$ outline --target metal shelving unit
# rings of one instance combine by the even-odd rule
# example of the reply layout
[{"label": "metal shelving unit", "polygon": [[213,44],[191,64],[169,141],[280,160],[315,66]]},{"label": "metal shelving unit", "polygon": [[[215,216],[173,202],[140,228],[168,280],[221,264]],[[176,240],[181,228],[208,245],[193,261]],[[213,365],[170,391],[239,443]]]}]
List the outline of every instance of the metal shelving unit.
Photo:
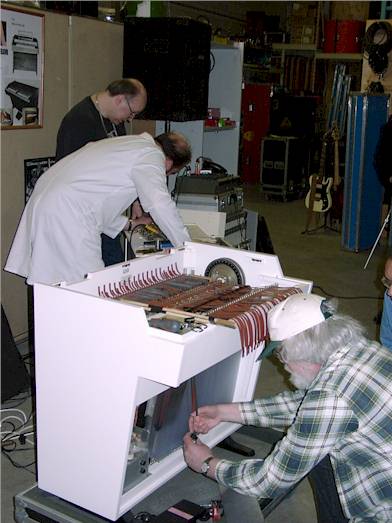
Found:
[{"label": "metal shelving unit", "polygon": [[324,60],[345,61],[359,61],[363,59],[363,54],[361,53],[329,53],[317,52],[315,55],[315,59],[318,60]]},{"label": "metal shelving unit", "polygon": [[273,44],[273,50],[280,51],[281,55],[280,80],[280,84],[284,86],[285,74],[285,61],[287,56],[290,55],[310,56],[312,59],[312,72],[311,91],[314,92],[315,82],[316,64],[318,60],[326,60],[339,62],[354,61],[361,61],[363,57],[362,53],[324,53],[314,44],[288,44],[280,43],[278,44]]}]

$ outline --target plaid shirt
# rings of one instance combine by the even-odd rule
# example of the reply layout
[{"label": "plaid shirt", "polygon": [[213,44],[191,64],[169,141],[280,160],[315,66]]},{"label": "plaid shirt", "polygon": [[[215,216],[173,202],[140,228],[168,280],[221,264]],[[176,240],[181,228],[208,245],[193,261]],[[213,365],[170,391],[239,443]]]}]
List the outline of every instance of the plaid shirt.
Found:
[{"label": "plaid shirt", "polygon": [[346,346],[331,356],[321,370],[307,391],[285,392],[274,397],[240,404],[244,424],[287,430],[286,434],[265,460],[251,459],[238,462],[221,460],[216,467],[216,477],[219,482],[242,493],[262,498],[274,498],[306,476],[317,463],[329,453],[331,459],[337,488],[344,513],[352,522],[359,523],[392,522],[392,353],[377,343],[365,340],[360,346]]}]

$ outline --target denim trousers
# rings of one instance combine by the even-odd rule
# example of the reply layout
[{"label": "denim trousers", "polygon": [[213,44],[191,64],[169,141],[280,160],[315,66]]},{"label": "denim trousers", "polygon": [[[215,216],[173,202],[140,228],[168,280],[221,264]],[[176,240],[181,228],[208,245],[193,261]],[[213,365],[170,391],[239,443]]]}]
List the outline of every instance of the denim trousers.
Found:
[{"label": "denim trousers", "polygon": [[109,266],[115,264],[120,263],[124,261],[124,252],[121,243],[121,233],[113,239],[104,234],[101,235],[102,254],[102,258],[105,266]]}]

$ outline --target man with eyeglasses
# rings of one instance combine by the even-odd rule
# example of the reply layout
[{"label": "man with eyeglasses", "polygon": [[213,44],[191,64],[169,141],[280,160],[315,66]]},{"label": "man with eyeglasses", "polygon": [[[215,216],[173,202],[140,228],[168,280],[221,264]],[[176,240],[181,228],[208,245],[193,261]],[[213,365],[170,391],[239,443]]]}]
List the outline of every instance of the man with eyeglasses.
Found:
[{"label": "man with eyeglasses", "polygon": [[41,283],[76,282],[82,280],[86,274],[104,268],[100,237],[103,232],[115,238],[121,231],[133,229],[142,219],[128,219],[123,213],[137,197],[143,206],[174,247],[179,247],[190,238],[167,188],[167,175],[177,172],[191,161],[191,148],[185,137],[178,133],[173,132],[160,135],[154,138],[147,133],[110,138],[90,143],[56,163],[39,178],[24,210],[4,269],[27,278],[27,284]]},{"label": "man with eyeglasses", "polygon": [[141,82],[135,79],[122,79],[111,82],[104,91],[98,92],[86,97],[71,109],[62,120],[57,136],[56,161],[59,160],[90,142],[110,137],[126,135],[125,122],[130,122],[145,108],[147,101],[147,95],[146,90]]},{"label": "man with eyeglasses", "polygon": [[[130,122],[145,108],[147,101],[146,89],[140,81],[130,78],[112,81],[104,91],[98,92],[86,97],[77,104],[66,114],[61,123],[57,136],[56,162],[79,149],[88,143],[106,138],[126,135],[125,122]],[[121,262],[125,259],[119,236],[113,239],[103,233],[102,238],[102,247],[103,259],[106,266]],[[134,219],[143,217],[143,211],[139,202],[135,201],[132,207],[132,216]],[[146,216],[144,222],[152,222]]]},{"label": "man with eyeglasses", "polygon": [[383,345],[391,350],[392,350],[392,256],[389,256],[385,264],[384,275],[381,280],[386,289],[384,297],[383,305],[383,309],[380,330],[380,340]]},{"label": "man with eyeglasses", "polygon": [[[276,351],[297,390],[284,392],[273,397],[249,402],[205,406],[192,413],[189,420],[189,432],[184,437],[184,458],[191,468],[240,493],[260,498],[275,498],[297,483],[307,475],[311,474],[319,523],[382,523],[392,522],[392,352],[376,342],[372,342],[365,337],[363,327],[353,318],[338,313],[333,303],[313,294],[296,294],[275,306],[268,314],[268,331],[272,342],[264,351]],[[222,421],[284,430],[285,434],[265,459],[249,459],[238,461],[216,458],[208,447],[194,437],[194,433],[206,434]]]}]

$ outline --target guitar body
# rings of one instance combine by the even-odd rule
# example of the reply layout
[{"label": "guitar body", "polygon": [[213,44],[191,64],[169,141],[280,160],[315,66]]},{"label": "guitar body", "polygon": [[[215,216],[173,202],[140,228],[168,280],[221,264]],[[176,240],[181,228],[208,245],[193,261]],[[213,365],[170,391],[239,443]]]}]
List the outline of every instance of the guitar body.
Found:
[{"label": "guitar body", "polygon": [[[305,201],[305,206],[313,211],[322,213],[326,212],[331,208],[332,204],[331,189],[333,182],[333,178],[328,178],[319,181],[319,175],[311,175],[309,179],[310,189],[306,196]],[[313,200],[313,205],[311,208],[310,204],[311,199]],[[315,195],[311,198],[312,193]]]}]

